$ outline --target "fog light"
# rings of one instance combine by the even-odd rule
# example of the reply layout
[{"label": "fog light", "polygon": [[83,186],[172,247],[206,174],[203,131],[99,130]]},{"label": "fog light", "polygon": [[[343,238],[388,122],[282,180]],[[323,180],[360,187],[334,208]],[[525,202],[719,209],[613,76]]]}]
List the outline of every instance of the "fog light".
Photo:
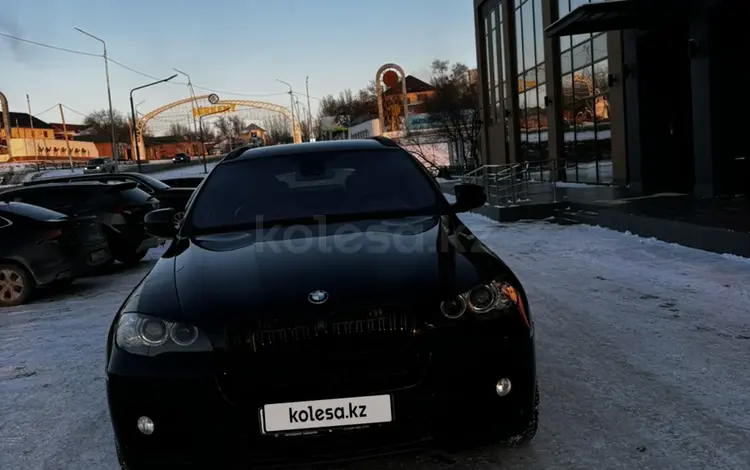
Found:
[{"label": "fog light", "polygon": [[154,422],[148,417],[143,416],[138,419],[137,424],[139,431],[146,435],[150,435],[154,432],[155,428]]},{"label": "fog light", "polygon": [[506,378],[502,378],[496,383],[495,388],[497,395],[502,397],[507,395],[511,390],[511,381]]}]

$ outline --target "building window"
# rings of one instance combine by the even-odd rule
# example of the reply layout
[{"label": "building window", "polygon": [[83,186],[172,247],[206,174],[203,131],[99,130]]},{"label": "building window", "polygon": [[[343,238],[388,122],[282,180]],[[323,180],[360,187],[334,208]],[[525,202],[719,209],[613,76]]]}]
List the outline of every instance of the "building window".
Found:
[{"label": "building window", "polygon": [[544,61],[544,40],[542,20],[542,0],[522,0],[517,3],[514,13],[516,29],[519,106],[518,116],[521,142],[519,160],[532,161],[546,160],[548,156],[548,136],[547,131],[546,92]]},{"label": "building window", "polygon": [[[560,38],[563,104],[563,120],[565,145],[563,158],[566,160],[568,181],[587,183],[612,183],[610,113],[608,96],[609,82],[607,39],[606,33],[596,33],[570,36]],[[589,0],[559,0],[559,17],[562,17],[582,4],[593,3]]]},{"label": "building window", "polygon": [[498,1],[488,1],[482,9],[483,19],[482,18],[484,42],[484,82],[487,107],[486,111],[488,122],[492,124],[503,121],[502,110],[502,102],[504,94],[505,74],[503,27],[502,3]]}]

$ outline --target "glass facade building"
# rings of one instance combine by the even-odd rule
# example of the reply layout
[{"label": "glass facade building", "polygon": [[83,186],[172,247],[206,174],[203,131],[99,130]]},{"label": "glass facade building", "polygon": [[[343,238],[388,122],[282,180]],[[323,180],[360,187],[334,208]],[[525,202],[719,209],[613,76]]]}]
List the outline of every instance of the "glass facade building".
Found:
[{"label": "glass facade building", "polygon": [[740,121],[728,119],[734,87],[726,85],[726,78],[744,52],[736,32],[743,29],[745,0],[512,0],[473,0],[482,123],[480,164],[498,165],[525,162],[558,162],[558,178],[571,182],[625,186],[638,193],[667,192],[705,196],[749,194],[750,190],[750,157],[741,138]]}]

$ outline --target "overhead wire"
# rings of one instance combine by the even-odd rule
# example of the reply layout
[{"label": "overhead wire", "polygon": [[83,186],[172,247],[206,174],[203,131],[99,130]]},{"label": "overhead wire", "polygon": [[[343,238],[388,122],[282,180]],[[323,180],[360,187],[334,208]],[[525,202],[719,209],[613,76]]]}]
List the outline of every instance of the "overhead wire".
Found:
[{"label": "overhead wire", "polygon": [[[9,34],[0,32],[0,36],[10,39],[62,52],[93,57],[104,57],[103,54],[92,53],[53,45],[30,40]],[[269,93],[257,93],[253,94],[232,92],[196,85],[192,87],[213,93],[236,96],[249,97],[265,97],[280,96],[288,93],[285,92]],[[160,78],[143,72],[120,62],[107,56],[107,61],[124,69],[149,79],[160,80]],[[187,86],[187,82],[167,82],[168,84]],[[309,98],[318,100],[320,99],[312,96]],[[301,96],[307,96],[297,93],[294,94]]]}]

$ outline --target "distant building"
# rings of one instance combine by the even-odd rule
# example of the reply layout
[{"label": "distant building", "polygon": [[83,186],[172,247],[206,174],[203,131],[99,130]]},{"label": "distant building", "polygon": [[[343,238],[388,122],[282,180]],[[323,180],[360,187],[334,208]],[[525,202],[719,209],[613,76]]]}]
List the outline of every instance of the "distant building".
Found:
[{"label": "distant building", "polygon": [[72,138],[80,134],[89,127],[84,125],[78,124],[66,124],[65,126],[61,123],[49,123],[52,127],[54,131],[55,138],[65,140],[65,131],[67,131],[68,138]]},{"label": "distant building", "polygon": [[[50,124],[35,117],[31,117],[26,113],[9,112],[10,128],[10,149],[14,161],[43,160],[67,160],[69,156],[75,159],[85,160],[99,156],[98,150],[94,144],[89,142],[70,142],[70,153],[68,153],[68,145],[63,138],[57,138],[54,127]],[[2,113],[0,113],[0,139],[6,140],[5,130]],[[10,157],[6,146],[0,154],[0,162],[7,162]]]},{"label": "distant building", "polygon": [[242,130],[241,136],[240,136],[243,142],[243,145],[247,145],[264,146],[270,144],[270,139],[268,135],[266,130],[255,124],[252,123]]},{"label": "distant building", "polygon": [[[435,88],[431,85],[413,76],[409,75],[405,78],[408,106],[408,114],[421,114],[425,112],[425,104],[428,99],[433,96],[435,92]],[[386,89],[383,94],[384,100],[389,103],[401,104],[403,100],[402,95],[402,86],[400,80],[398,85],[390,89]]]}]

